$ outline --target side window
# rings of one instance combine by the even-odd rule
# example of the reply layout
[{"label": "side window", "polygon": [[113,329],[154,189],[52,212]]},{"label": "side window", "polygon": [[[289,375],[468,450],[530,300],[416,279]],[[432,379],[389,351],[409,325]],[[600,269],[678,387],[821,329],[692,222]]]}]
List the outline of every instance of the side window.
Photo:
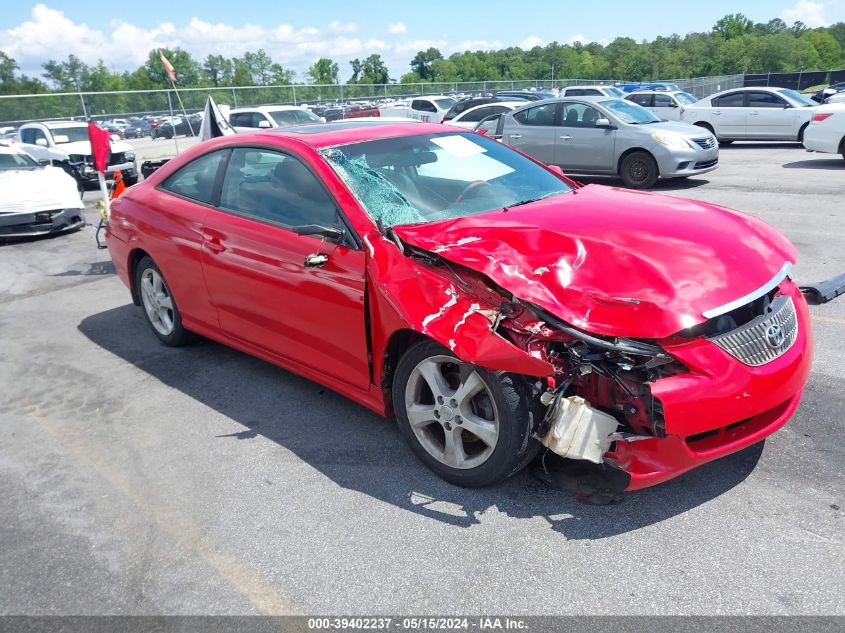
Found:
[{"label": "side window", "polygon": [[602,96],[602,94],[599,90],[595,89],[584,89],[583,94],[585,96]]},{"label": "side window", "polygon": [[42,130],[38,128],[28,128],[21,131],[22,143],[35,144],[38,139],[42,139],[47,140],[46,136]]},{"label": "side window", "polygon": [[776,95],[766,92],[748,92],[748,107],[763,108],[783,108],[786,104],[786,102]]},{"label": "side window", "polygon": [[652,107],[653,99],[654,95],[650,94],[635,94],[628,97],[628,101],[629,100],[643,107]]},{"label": "side window", "polygon": [[654,94],[654,107],[672,107],[674,104],[674,102],[670,96],[666,94]]},{"label": "side window", "polygon": [[530,126],[551,126],[555,125],[555,113],[557,105],[555,102],[546,104],[526,109],[514,115],[514,119],[520,124]]},{"label": "side window", "polygon": [[233,113],[230,118],[230,123],[232,126],[243,127],[257,127],[256,117],[255,117],[254,113],[249,112]]},{"label": "side window", "polygon": [[162,183],[161,188],[172,193],[183,196],[208,204],[214,204],[214,186],[219,169],[224,160],[228,150],[219,150],[195,159],[175,172]]},{"label": "side window", "polygon": [[492,106],[487,106],[483,107],[480,107],[472,111],[467,113],[462,119],[462,121],[471,122],[475,122],[479,121],[487,116],[494,113]]},{"label": "side window", "polygon": [[564,103],[563,126],[568,127],[594,128],[596,120],[601,119],[601,114],[595,108],[579,103]]},{"label": "side window", "polygon": [[413,108],[420,111],[427,112],[436,113],[437,109],[435,105],[429,101],[425,100],[418,100],[419,107]]},{"label": "side window", "polygon": [[456,116],[463,112],[467,109],[469,105],[469,101],[464,102],[459,102],[453,106],[452,113]]},{"label": "side window", "polygon": [[575,89],[568,89],[565,94],[565,96],[582,96],[586,93],[583,89],[577,88],[573,88]]},{"label": "side window", "polygon": [[315,176],[301,161],[287,154],[258,148],[234,148],[227,167],[221,194],[220,207],[245,214],[260,220],[287,226],[314,224],[332,226],[340,224],[336,206]]},{"label": "side window", "polygon": [[723,95],[712,100],[712,106],[722,108],[735,107],[745,107],[745,93],[740,92]]}]

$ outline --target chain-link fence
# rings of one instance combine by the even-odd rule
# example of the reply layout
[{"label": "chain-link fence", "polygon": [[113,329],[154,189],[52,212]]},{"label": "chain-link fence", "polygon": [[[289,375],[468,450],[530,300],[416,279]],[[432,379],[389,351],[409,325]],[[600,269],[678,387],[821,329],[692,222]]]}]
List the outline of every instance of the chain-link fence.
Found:
[{"label": "chain-link fence", "polygon": [[[411,84],[354,84],[186,88],[177,90],[155,90],[108,92],[52,93],[32,95],[0,95],[0,126],[16,126],[26,122],[63,119],[83,120],[90,116],[102,120],[153,115],[180,114],[183,109],[189,113],[201,110],[210,94],[217,103],[235,107],[253,106],[264,104],[291,104],[298,105],[331,102],[368,101],[447,93],[475,94],[501,90],[517,90],[524,89],[547,90],[575,85],[614,84],[616,80],[563,79],[431,83]],[[746,85],[746,75],[728,75],[724,76],[671,80],[682,88],[700,98],[719,91]]]}]

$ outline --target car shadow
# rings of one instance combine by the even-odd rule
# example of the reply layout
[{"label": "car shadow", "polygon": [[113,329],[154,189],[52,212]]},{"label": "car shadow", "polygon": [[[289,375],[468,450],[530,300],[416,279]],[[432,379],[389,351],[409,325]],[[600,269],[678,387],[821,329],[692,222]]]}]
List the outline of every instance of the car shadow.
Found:
[{"label": "car shadow", "polygon": [[480,523],[496,512],[524,520],[545,520],[553,530],[570,539],[601,539],[635,530],[683,513],[718,497],[744,480],[754,469],[763,450],[762,444],[704,466],[662,486],[626,495],[621,503],[605,506],[579,504],[571,493],[554,488],[530,473],[531,468],[499,485],[484,489],[465,489],[449,485],[424,467],[407,447],[395,424],[315,383],[260,360],[208,340],[179,349],[163,347],[155,337],[137,307],[126,305],[86,317],[77,328],[94,344],[139,368],[164,384],[213,409],[240,426],[234,432],[219,435],[220,440],[243,443],[244,459],[248,459],[249,441],[260,436],[279,444],[340,486],[449,525],[467,528]]},{"label": "car shadow", "polygon": [[831,158],[823,159],[816,159],[797,161],[784,164],[782,168],[791,169],[803,169],[826,170],[841,171],[845,170],[845,161],[841,158],[829,159]]},{"label": "car shadow", "polygon": [[[660,180],[651,188],[647,190],[654,192],[684,190],[697,188],[710,183],[707,179],[692,177],[686,178],[677,178]],[[578,182],[582,184],[595,184],[616,187],[625,188],[624,184],[619,178],[605,177],[594,177],[572,177]]]},{"label": "car shadow", "polygon": [[720,151],[730,151],[748,149],[789,149],[806,151],[802,144],[798,142],[780,141],[766,141],[762,142],[748,141],[735,141],[727,144],[720,143],[719,147]]}]

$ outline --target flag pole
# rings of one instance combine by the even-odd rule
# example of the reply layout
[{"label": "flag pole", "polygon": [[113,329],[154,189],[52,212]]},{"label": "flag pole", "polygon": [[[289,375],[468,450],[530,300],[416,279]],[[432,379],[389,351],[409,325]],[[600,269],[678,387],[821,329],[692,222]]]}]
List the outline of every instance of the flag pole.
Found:
[{"label": "flag pole", "polygon": [[176,153],[179,154],[179,149],[177,137],[176,132],[176,127],[173,122],[174,118],[174,114],[172,104],[172,99],[169,91],[167,91],[167,95],[170,114],[170,124],[173,130],[173,138],[176,149]]},{"label": "flag pole", "polygon": [[[171,79],[171,84],[176,95],[180,106],[185,117],[186,122],[191,132],[192,136],[197,136],[194,132],[188,116],[177,89],[176,90],[175,82]],[[175,132],[174,135],[175,138]]]}]

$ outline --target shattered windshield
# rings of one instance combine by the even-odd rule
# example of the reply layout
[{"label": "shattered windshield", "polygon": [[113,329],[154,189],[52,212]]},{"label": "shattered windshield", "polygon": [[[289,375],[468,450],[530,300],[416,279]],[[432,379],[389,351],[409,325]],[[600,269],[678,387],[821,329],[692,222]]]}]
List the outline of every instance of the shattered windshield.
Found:
[{"label": "shattered windshield", "polygon": [[572,189],[566,182],[522,155],[495,141],[476,134],[441,133],[408,136],[355,143],[321,150],[321,154],[362,204],[372,219],[386,227],[405,224],[416,224],[484,213],[568,192]]}]

